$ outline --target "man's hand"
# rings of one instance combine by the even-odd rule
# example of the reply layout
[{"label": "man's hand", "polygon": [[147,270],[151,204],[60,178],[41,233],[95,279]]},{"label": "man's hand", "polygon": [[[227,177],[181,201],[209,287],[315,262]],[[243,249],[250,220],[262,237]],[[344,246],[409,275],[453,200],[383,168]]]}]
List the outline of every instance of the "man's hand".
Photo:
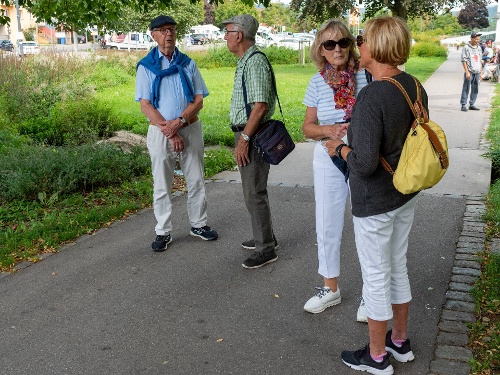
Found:
[{"label": "man's hand", "polygon": [[250,162],[249,153],[250,142],[245,141],[242,137],[240,137],[237,144],[235,152],[235,156],[236,162],[239,167],[245,166]]},{"label": "man's hand", "polygon": [[168,139],[174,151],[178,153],[183,151],[184,147],[184,141],[182,137],[176,133]]},{"label": "man's hand", "polygon": [[178,130],[182,127],[182,124],[180,119],[176,119],[174,120],[166,121],[164,126],[161,127],[161,130],[164,135],[168,138],[172,138],[173,136],[177,134]]}]

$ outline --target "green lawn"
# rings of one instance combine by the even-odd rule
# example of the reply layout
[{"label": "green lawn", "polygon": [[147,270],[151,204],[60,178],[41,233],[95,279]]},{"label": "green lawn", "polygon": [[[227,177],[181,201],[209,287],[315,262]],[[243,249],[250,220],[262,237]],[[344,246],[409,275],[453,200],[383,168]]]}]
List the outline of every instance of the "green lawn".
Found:
[{"label": "green lawn", "polygon": [[[218,69],[200,69],[202,75],[209,90],[210,95],[204,99],[204,107],[200,114],[200,118],[204,124],[205,144],[216,144],[233,145],[233,135],[229,126],[229,107],[233,84],[235,68],[220,68]],[[274,65],[279,96],[282,107],[286,125],[295,142],[300,142],[304,140],[301,128],[305,112],[305,107],[302,102],[309,80],[317,71],[313,64],[303,65]],[[122,122],[139,134],[147,134],[147,123],[139,108],[139,104],[134,102],[135,83],[133,79],[127,84],[105,90],[97,94],[98,99],[109,104],[114,110],[116,115],[123,119]],[[406,71],[414,75],[423,82],[446,60],[442,58],[422,58],[416,57],[410,59],[406,65]],[[274,117],[279,118],[278,108]]]}]

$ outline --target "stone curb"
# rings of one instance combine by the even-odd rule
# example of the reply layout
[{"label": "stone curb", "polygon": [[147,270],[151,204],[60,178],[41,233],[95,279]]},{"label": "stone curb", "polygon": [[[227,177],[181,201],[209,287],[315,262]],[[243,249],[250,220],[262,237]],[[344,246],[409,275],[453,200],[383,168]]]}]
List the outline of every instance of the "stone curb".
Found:
[{"label": "stone curb", "polygon": [[471,369],[469,362],[472,357],[472,351],[466,347],[468,343],[468,328],[466,324],[477,321],[474,314],[475,303],[470,291],[481,275],[481,265],[477,255],[485,250],[486,234],[486,226],[482,219],[486,209],[484,196],[467,196],[466,201],[462,230],[458,240],[451,278],[446,296],[446,300],[442,308],[435,345],[434,357],[430,364],[428,375],[469,375]]}]

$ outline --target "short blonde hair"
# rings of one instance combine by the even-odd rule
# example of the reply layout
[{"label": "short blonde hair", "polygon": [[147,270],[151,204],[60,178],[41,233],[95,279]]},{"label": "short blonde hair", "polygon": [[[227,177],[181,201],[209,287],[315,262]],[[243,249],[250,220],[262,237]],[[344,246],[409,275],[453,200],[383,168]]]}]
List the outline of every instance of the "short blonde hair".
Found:
[{"label": "short blonde hair", "polygon": [[363,33],[363,37],[366,47],[375,61],[393,66],[403,65],[409,58],[411,46],[411,33],[406,22],[402,18],[391,16],[382,16],[367,20]]},{"label": "short blonde hair", "polygon": [[351,44],[349,48],[349,59],[353,58],[358,61],[359,57],[355,49],[356,39],[349,30],[345,23],[339,19],[330,19],[323,24],[319,29],[311,46],[310,52],[310,56],[319,71],[324,70],[326,65],[327,61],[325,57],[321,55],[322,41],[322,35],[328,32],[337,33],[342,35],[342,38],[347,38],[351,39]]}]

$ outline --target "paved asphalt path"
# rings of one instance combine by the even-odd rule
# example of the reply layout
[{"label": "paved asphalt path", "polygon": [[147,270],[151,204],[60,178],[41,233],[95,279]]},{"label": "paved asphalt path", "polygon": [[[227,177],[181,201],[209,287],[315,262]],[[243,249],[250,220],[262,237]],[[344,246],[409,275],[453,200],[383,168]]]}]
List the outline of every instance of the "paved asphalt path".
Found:
[{"label": "paved asphalt path", "polygon": [[[243,202],[238,172],[226,172],[208,182],[209,224],[220,232],[219,241],[206,242],[189,235],[185,195],[175,197],[173,242],[164,253],[151,253],[150,244],[154,236],[154,216],[149,208],[64,247],[59,253],[9,276],[0,277],[0,374],[326,374],[357,374],[341,363],[341,350],[361,348],[368,340],[367,325],[355,321],[361,287],[361,276],[355,248],[351,216],[347,211],[342,250],[340,285],[343,303],[316,315],[305,313],[303,305],[322,281],[317,272],[313,187],[311,175],[312,143],[302,143],[281,166],[272,167],[269,192],[275,229],[280,244],[278,262],[256,270],[243,269],[240,264],[251,253],[239,247],[241,242],[250,238],[250,222]],[[451,75],[457,64],[457,54],[452,53],[449,59],[425,85],[430,95],[442,108],[431,108],[431,117],[449,129],[451,163],[449,176],[434,188],[420,195],[409,246],[409,269],[413,295],[410,313],[409,335],[416,358],[412,363],[402,364],[392,361],[397,375],[426,375],[433,355],[438,321],[450,278],[457,240],[461,229],[466,195],[486,193],[489,180],[488,161],[480,156],[480,134],[487,119],[486,108],[492,88],[484,84],[477,104],[484,111],[461,113],[458,101],[462,79],[460,68]],[[440,102],[439,90],[456,88]]]}]

